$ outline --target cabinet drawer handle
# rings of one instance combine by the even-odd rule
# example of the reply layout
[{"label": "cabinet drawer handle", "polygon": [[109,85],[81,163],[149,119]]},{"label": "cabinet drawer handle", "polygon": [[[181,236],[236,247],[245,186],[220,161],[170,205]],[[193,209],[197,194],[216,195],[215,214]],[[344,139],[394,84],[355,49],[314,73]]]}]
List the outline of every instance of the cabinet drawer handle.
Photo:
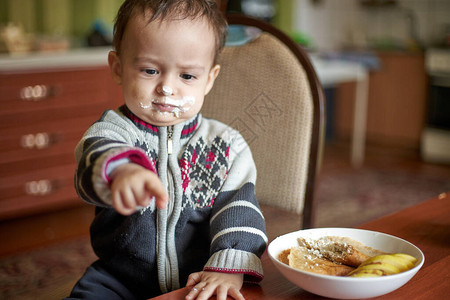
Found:
[{"label": "cabinet drawer handle", "polygon": [[46,179],[35,181],[30,181],[25,183],[25,191],[27,195],[36,196],[43,196],[51,194],[54,188],[54,187],[51,181]]},{"label": "cabinet drawer handle", "polygon": [[33,86],[29,86],[23,87],[20,91],[20,98],[25,101],[40,101],[51,97],[55,95],[57,90],[56,87],[49,86],[45,85],[35,85]]},{"label": "cabinet drawer handle", "polygon": [[49,147],[51,143],[51,139],[49,134],[45,132],[44,133],[30,134],[23,135],[21,138],[21,144],[22,148],[29,149],[43,149]]}]

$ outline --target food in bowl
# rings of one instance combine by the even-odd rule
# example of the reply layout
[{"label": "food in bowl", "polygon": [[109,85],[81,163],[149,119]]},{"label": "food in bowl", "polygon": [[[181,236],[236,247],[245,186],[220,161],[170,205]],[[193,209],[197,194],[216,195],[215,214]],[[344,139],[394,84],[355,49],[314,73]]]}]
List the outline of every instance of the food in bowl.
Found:
[{"label": "food in bowl", "polygon": [[[269,244],[267,252],[271,260],[283,277],[304,290],[324,297],[340,299],[362,299],[380,296],[391,292],[401,287],[414,277],[423,265],[425,260],[425,256],[419,248],[413,244],[398,237],[390,235],[385,233],[367,230],[351,228],[314,228],[290,232],[276,238]],[[372,248],[380,250],[385,253],[404,253],[412,256],[418,259],[414,267],[407,271],[395,275],[361,278],[357,278],[346,276],[334,276],[314,273],[293,268],[279,260],[280,253],[292,247],[298,246],[298,238],[314,239],[315,240],[325,236],[331,236],[348,237]]]},{"label": "food in bowl", "polygon": [[400,253],[390,254],[367,246],[362,243],[348,237],[328,236],[324,236],[317,239],[304,238],[302,237],[297,238],[298,245],[285,250],[279,254],[278,259],[282,262],[296,269],[320,274],[338,276],[363,277],[376,277],[397,274],[408,270],[414,267],[417,259],[411,255]]}]

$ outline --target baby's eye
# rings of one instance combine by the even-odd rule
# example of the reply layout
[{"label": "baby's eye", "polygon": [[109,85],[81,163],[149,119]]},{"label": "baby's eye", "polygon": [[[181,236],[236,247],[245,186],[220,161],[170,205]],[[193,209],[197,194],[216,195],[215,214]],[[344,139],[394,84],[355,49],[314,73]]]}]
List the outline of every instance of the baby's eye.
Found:
[{"label": "baby's eye", "polygon": [[142,72],[143,70],[146,74],[151,75],[157,75],[158,73],[158,71],[154,69],[143,69]]},{"label": "baby's eye", "polygon": [[195,79],[195,76],[190,74],[181,74],[180,77],[185,80],[190,80]]}]

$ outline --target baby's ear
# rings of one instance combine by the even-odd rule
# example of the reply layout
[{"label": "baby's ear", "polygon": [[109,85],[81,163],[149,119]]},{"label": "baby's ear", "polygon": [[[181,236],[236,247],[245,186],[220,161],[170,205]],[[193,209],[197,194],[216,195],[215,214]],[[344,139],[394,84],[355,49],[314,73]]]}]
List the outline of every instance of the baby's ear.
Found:
[{"label": "baby's ear", "polygon": [[108,55],[108,62],[110,69],[111,75],[115,83],[119,85],[121,84],[121,66],[120,59],[116,51],[110,51]]},{"label": "baby's ear", "polygon": [[216,65],[212,67],[210,71],[208,76],[208,80],[205,91],[205,95],[207,95],[212,88],[214,84],[214,82],[218,75],[220,71],[220,65],[216,64]]}]

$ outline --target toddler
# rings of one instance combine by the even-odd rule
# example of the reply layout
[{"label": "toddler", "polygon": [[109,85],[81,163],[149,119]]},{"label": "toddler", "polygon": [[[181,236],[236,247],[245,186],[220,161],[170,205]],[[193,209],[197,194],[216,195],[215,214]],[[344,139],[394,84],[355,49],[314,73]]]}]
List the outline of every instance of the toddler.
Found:
[{"label": "toddler", "polygon": [[259,282],[263,276],[260,258],[266,247],[265,223],[255,196],[256,169],[249,149],[238,132],[217,121],[202,117],[200,112],[205,96],[211,89],[220,70],[217,59],[226,39],[227,25],[214,0],[126,0],[119,10],[114,27],[114,50],[109,53],[108,60],[114,82],[122,86],[124,105],[114,111],[108,110],[87,130],[75,151],[78,166],[75,178],[75,186],[78,194],[86,202],[96,205],[96,213],[91,228],[92,246],[99,259],[88,268],[71,293],[70,299],[147,299],[184,286],[191,287],[186,299],[206,299],[215,294],[219,300],[228,296],[243,300],[240,290],[244,281]]}]

